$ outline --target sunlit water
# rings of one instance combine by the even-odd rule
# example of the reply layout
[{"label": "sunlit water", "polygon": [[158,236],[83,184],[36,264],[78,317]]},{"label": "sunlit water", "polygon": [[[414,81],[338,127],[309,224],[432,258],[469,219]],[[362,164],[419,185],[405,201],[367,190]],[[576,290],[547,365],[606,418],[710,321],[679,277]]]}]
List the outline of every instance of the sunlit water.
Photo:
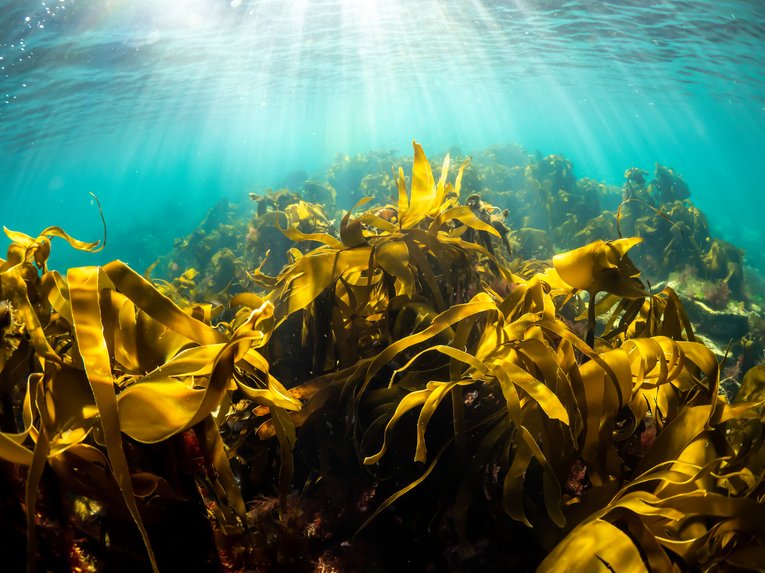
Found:
[{"label": "sunlit water", "polygon": [[396,149],[408,154],[414,137],[433,155],[456,145],[467,153],[495,143],[516,142],[535,152],[564,154],[574,161],[575,173],[620,185],[624,169],[635,165],[650,171],[657,161],[675,168],[690,185],[693,200],[706,212],[718,234],[745,247],[752,257],[763,250],[765,115],[765,1],[483,1],[326,0],[322,1],[112,0],[4,0],[0,10],[0,223],[33,234],[55,223],[86,240],[100,237],[100,220],[88,192],[99,195],[109,227],[110,245],[98,255],[73,254],[65,245],[53,246],[57,264],[93,264],[119,257],[139,264],[171,246],[171,237],[188,232],[220,197],[243,198],[248,191],[276,185],[292,170],[319,171],[337,155],[378,149]]}]

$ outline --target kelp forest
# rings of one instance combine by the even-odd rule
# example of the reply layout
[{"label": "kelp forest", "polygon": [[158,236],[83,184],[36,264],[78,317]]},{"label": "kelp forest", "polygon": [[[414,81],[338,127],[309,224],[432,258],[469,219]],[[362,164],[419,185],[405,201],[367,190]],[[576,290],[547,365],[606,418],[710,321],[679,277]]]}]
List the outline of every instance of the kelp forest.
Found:
[{"label": "kelp forest", "polygon": [[252,192],[245,201],[216,204],[194,232],[176,241],[169,253],[144,270],[117,262],[60,271],[47,266],[51,247],[97,251],[105,241],[81,242],[62,229],[4,230],[12,243],[0,267],[0,536],[3,571],[188,571],[241,572],[534,571],[545,572],[744,571],[765,569],[765,375],[761,305],[765,287],[737,247],[714,236],[682,177],[667,166],[627,170],[621,188],[576,176],[565,157],[533,155],[516,146],[495,146],[467,159],[457,150],[432,164],[416,142],[412,159],[385,152],[338,158],[321,177],[294,174],[284,189]]}]

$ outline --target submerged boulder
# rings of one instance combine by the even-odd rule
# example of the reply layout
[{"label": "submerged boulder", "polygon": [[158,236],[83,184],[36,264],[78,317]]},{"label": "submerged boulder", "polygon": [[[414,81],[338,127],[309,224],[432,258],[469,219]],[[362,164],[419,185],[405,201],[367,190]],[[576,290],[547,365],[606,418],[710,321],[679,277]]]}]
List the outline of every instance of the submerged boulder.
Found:
[{"label": "submerged boulder", "polygon": [[749,322],[751,313],[744,310],[739,306],[728,304],[725,309],[716,310],[701,300],[684,296],[680,296],[689,317],[699,331],[711,338],[722,342],[739,339],[745,336],[750,330]]}]

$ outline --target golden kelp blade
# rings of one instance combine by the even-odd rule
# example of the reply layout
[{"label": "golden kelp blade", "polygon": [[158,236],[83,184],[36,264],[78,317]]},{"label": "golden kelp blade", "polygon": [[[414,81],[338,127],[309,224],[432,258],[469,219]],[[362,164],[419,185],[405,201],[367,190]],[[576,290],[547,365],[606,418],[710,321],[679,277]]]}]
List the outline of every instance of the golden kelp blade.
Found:
[{"label": "golden kelp blade", "polygon": [[75,334],[98,410],[104,438],[113,474],[121,490],[127,506],[140,532],[147,549],[153,569],[157,570],[156,563],[149,539],[138,510],[130,476],[130,471],[122,445],[119,417],[109,354],[103,336],[99,298],[100,286],[108,286],[108,280],[100,269],[95,267],[76,269],[69,269],[68,278]]},{"label": "golden kelp blade", "polygon": [[46,263],[50,253],[50,238],[57,237],[63,239],[72,247],[78,250],[93,252],[98,252],[106,246],[107,228],[100,202],[95,194],[90,193],[97,205],[103,226],[103,241],[86,242],[75,239],[58,226],[51,226],[44,229],[36,239],[23,233],[10,230],[3,226],[3,230],[11,241],[9,249],[9,262],[14,265],[34,260],[40,269],[47,272]]},{"label": "golden kelp blade", "polygon": [[[267,342],[271,324],[264,324],[264,331],[239,335],[233,354],[226,345],[224,335],[185,313],[150,284],[122,263],[114,262],[101,269],[96,267],[69,270],[67,282],[56,273],[46,273],[45,265],[49,250],[49,237],[60,236],[76,248],[93,251],[99,244],[78,242],[57,227],[50,227],[38,239],[7,231],[14,243],[11,250],[19,255],[12,266],[5,265],[0,276],[0,290],[14,299],[46,374],[30,376],[29,390],[35,396],[24,401],[25,433],[0,435],[0,456],[11,461],[31,465],[27,487],[30,564],[34,554],[34,532],[35,494],[46,461],[56,459],[68,450],[80,447],[94,425],[101,426],[114,482],[141,532],[154,569],[156,564],[138,509],[133,481],[122,446],[120,427],[124,417],[126,425],[133,419],[127,407],[127,416],[118,407],[114,368],[123,374],[141,374],[149,364],[147,350],[157,361],[152,380],[172,376],[183,378],[210,376],[211,382],[193,413],[179,425],[163,430],[166,436],[207,417],[218,404],[230,381],[230,369],[213,367],[216,358],[233,361],[250,349],[252,340],[256,346]],[[51,304],[65,322],[71,325],[76,354],[59,356],[50,345],[35,307],[29,302],[28,289],[35,285],[38,272],[33,263],[44,273],[39,282]],[[271,314],[267,305],[247,323],[247,327],[267,321]],[[37,441],[33,453],[22,443],[29,434]],[[131,390],[142,386],[139,375],[131,384]],[[183,348],[196,343],[204,345],[182,352]],[[277,390],[282,387],[274,380],[270,385]],[[156,476],[146,474],[151,481],[162,480]],[[58,463],[59,470],[66,473],[66,466]],[[225,472],[221,464],[217,463],[218,472]],[[293,409],[300,406],[286,401]],[[138,426],[146,427],[144,418]],[[190,393],[192,388],[180,385]],[[71,365],[62,367],[62,360]]]},{"label": "golden kelp blade", "polygon": [[195,389],[170,378],[161,378],[148,382],[139,381],[122,392],[118,399],[121,429],[136,440],[147,443],[154,443],[165,440],[205,419],[220,403],[233,375],[234,364],[243,358],[252,345],[261,347],[267,340],[267,334],[259,329],[261,323],[272,316],[273,308],[267,301],[259,308],[252,311],[246,323],[239,328],[232,339],[218,353],[213,364],[206,389]]},{"label": "golden kelp blade", "polygon": [[647,294],[629,279],[635,279],[631,265],[626,264],[625,255],[633,247],[643,240],[639,238],[629,238],[606,242],[599,240],[574,250],[554,256],[553,263],[559,276],[568,284],[577,289],[589,292],[598,292],[602,291],[611,292],[620,296],[632,296],[643,297]]},{"label": "golden kelp blade", "polygon": [[400,210],[399,215],[400,225],[402,229],[415,227],[421,221],[435,208],[441,207],[437,202],[437,193],[435,182],[429,162],[420,145],[413,141],[414,159],[412,170],[410,193],[406,210]]},{"label": "golden kelp blade", "polygon": [[113,285],[139,308],[165,327],[201,345],[225,342],[225,336],[210,326],[192,317],[186,313],[168,298],[164,296],[151,284],[121,261],[114,261],[103,266],[103,271]]},{"label": "golden kelp blade", "polygon": [[[65,490],[98,498],[108,512],[130,510],[140,529],[140,511],[178,496],[161,476],[131,470],[121,449],[124,432],[138,451],[186,431],[200,440],[206,490],[214,492],[213,508],[223,534],[248,522],[238,482],[262,460],[248,458],[252,439],[277,438],[254,448],[271,457],[268,447],[279,447],[278,492],[282,511],[289,509],[301,457],[291,455],[297,444],[310,459],[317,443],[321,467],[303,467],[335,480],[364,462],[363,483],[386,496],[363,522],[362,528],[395,503],[398,511],[415,488],[431,488],[421,500],[435,500],[442,515],[453,515],[458,539],[470,543],[476,505],[507,527],[494,540],[519,533],[539,551],[553,549],[539,571],[640,571],[711,570],[725,558],[735,566],[756,566],[765,553],[763,482],[762,368],[746,375],[740,396],[755,402],[730,404],[719,396],[719,365],[710,349],[696,342],[679,298],[669,290],[653,296],[644,290],[627,253],[640,239],[595,242],[555,257],[553,269],[538,261],[526,265],[521,278],[510,272],[488,246],[468,239],[500,233],[458,199],[464,163],[453,188],[447,181],[448,156],[437,182],[421,147],[415,143],[410,192],[402,169],[397,180],[398,214],[393,208],[343,216],[339,239],[326,232],[303,232],[295,223],[323,217],[321,210],[299,200],[266,215],[292,241],[316,241],[320,246],[308,252],[291,246],[288,263],[276,277],[265,276],[260,266],[252,274],[266,294],[239,293],[229,302],[240,309],[213,328],[214,305],[193,303],[177,285],[194,286],[195,270],[157,288],[118,261],[99,269],[72,269],[68,281],[44,270],[52,236],[63,235],[52,227],[37,238],[16,233],[8,262],[0,261],[0,296],[11,298],[28,349],[27,389],[16,379],[14,389],[24,395],[22,433],[0,434],[0,457],[29,465],[27,516],[33,537],[38,483],[49,463]],[[594,338],[595,317],[607,319],[597,345],[579,333],[585,313]],[[584,314],[576,292],[588,291],[590,306]],[[276,527],[293,527],[291,512]],[[276,379],[277,372],[287,372],[287,388]]]},{"label": "golden kelp blade", "polygon": [[9,462],[27,466],[31,465],[33,456],[33,452],[20,443],[26,440],[28,433],[18,434],[9,434],[4,432],[0,432],[0,458]]},{"label": "golden kelp blade", "polygon": [[491,225],[483,221],[477,217],[470,207],[466,206],[458,206],[443,210],[434,218],[428,230],[430,235],[436,235],[443,225],[447,222],[455,220],[470,228],[480,231],[483,231],[498,237],[500,236],[499,232]]},{"label": "golden kelp blade", "polygon": [[561,573],[605,571],[616,571],[620,573],[648,573],[648,569],[644,563],[640,552],[628,535],[610,523],[599,520],[595,520],[578,527],[567,537],[567,541],[558,545],[547,557],[537,569],[537,573]]}]

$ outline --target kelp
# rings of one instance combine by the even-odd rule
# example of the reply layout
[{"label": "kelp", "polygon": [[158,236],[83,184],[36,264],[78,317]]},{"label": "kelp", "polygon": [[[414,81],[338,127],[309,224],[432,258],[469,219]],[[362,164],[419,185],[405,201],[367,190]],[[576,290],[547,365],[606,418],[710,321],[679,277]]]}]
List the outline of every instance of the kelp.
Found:
[{"label": "kelp", "polygon": [[[423,294],[433,302],[413,327],[379,339],[384,349],[376,354],[359,354],[355,367],[349,362],[327,362],[324,369],[345,368],[297,387],[308,401],[298,426],[333,399],[350,400],[349,420],[374,419],[369,425],[348,430],[359,437],[358,453],[370,469],[384,462],[393,441],[402,439],[397,426],[416,417],[413,462],[428,464],[423,473],[385,500],[361,526],[366,527],[385,510],[402,503],[413,489],[428,488],[437,464],[462,463],[448,472],[464,476],[452,502],[457,528],[466,542],[469,507],[482,500],[500,504],[511,518],[537,531],[539,545],[559,548],[542,567],[554,567],[562,552],[568,555],[563,567],[586,569],[595,562],[619,569],[645,562],[659,570],[712,564],[736,546],[741,564],[757,555],[756,545],[738,548],[749,539],[763,540],[754,525],[740,526],[740,515],[751,505],[741,483],[759,484],[754,472],[742,479],[742,456],[733,461],[734,444],[727,441],[725,427],[731,419],[750,416],[749,406],[730,406],[719,395],[719,367],[712,352],[697,341],[677,294],[669,287],[654,295],[639,281],[637,268],[626,255],[640,238],[598,241],[553,258],[553,268],[520,277],[497,267],[510,292],[502,296],[487,285],[488,266],[480,290],[468,299],[451,299],[443,306],[443,285],[453,279],[446,273],[429,277],[434,268],[411,265],[411,241],[428,227],[437,242],[449,244],[459,225],[441,230],[446,213],[463,213],[455,202],[439,210],[433,207],[448,196],[429,174],[424,154],[415,146],[411,196],[400,172],[397,223],[379,223],[369,214],[343,220],[340,245],[335,239],[305,256],[299,256],[271,283],[277,314],[310,313],[322,293],[334,293],[324,304],[352,315],[369,303],[374,310],[366,316],[383,316],[382,309]],[[588,292],[588,335],[581,338],[560,315],[562,307],[580,291]],[[723,519],[716,526],[694,531],[696,538],[687,538],[685,525],[677,526],[679,541],[654,516],[676,519],[685,510],[690,525],[703,516]],[[375,251],[395,241],[405,243],[396,253],[397,262],[375,266]],[[451,436],[430,428],[445,403],[452,403]],[[699,476],[714,475],[719,485],[739,484],[722,494],[699,489]],[[458,245],[474,266],[490,254],[464,241]],[[683,491],[663,485],[624,506],[648,485],[664,479],[687,485]],[[341,338],[348,326],[340,321],[329,329],[336,344],[365,337]],[[578,560],[576,552],[595,543],[600,549],[593,562]],[[634,509],[628,536],[621,529],[622,506]],[[707,511],[701,500],[716,495],[725,509]],[[732,526],[747,530],[733,541],[722,531]],[[596,344],[595,327],[598,315],[608,316]],[[708,440],[716,445],[717,458],[698,446]],[[373,406],[387,387],[387,406]],[[353,295],[348,287],[361,284],[370,287]],[[433,241],[426,245],[430,256],[440,251]],[[711,551],[699,551],[705,541],[716,543]],[[723,500],[730,494],[743,496],[732,504]],[[478,409],[469,407],[478,400],[492,405]],[[451,448],[464,453],[455,458],[444,454]],[[476,452],[471,463],[463,456],[466,451]],[[387,283],[390,297],[376,287]],[[662,526],[664,538],[653,541]],[[430,457],[433,440],[438,453]],[[377,450],[369,448],[378,435]],[[353,283],[343,275],[360,277]],[[336,387],[334,398],[325,390]]]},{"label": "kelp", "polygon": [[[637,168],[627,169],[622,189],[574,176],[574,164],[560,156],[536,156],[516,146],[496,147],[478,153],[463,172],[462,195],[479,195],[483,204],[492,206],[501,222],[500,232],[509,231],[505,245],[493,238],[489,241],[477,241],[494,254],[513,252],[513,257],[549,259],[555,252],[570,250],[597,240],[612,240],[619,234],[642,237],[643,245],[636,260],[648,281],[656,285],[671,280],[673,272],[689,274],[709,283],[703,290],[711,290],[710,303],[722,299],[716,292],[725,290],[733,303],[747,303],[746,281],[740,255],[715,242],[704,216],[690,200],[688,187],[672,169],[657,164],[652,179],[647,171]],[[261,215],[315,200],[317,187],[326,190],[321,207],[329,222],[342,219],[343,213],[338,207],[350,208],[353,202],[365,196],[373,196],[371,212],[389,221],[396,211],[396,173],[385,172],[393,165],[411,165],[410,161],[389,152],[339,157],[329,169],[309,181],[303,172],[285,180],[291,188],[254,194],[260,213],[251,220],[246,241],[231,235],[231,219],[222,217],[220,208],[213,209],[198,231],[189,236],[172,257],[180,262],[172,277],[193,266],[207,277],[212,273],[202,267],[220,250],[228,248],[236,254],[236,269],[257,267],[263,263],[263,254],[271,250],[260,270],[270,275],[277,275],[294,243],[279,231],[273,220]],[[354,201],[337,206],[332,192],[336,183],[342,199]],[[198,288],[197,300],[210,302],[211,290]],[[245,282],[238,272],[230,294],[238,293]],[[509,268],[515,271],[526,264],[525,260],[512,261],[508,254]],[[210,228],[210,221],[224,219],[218,230]],[[305,254],[309,242],[295,245]],[[226,302],[225,294],[213,297],[216,302]],[[469,230],[463,238],[474,241]],[[723,347],[727,340],[714,340]],[[303,233],[317,232],[304,228]],[[333,228],[328,233],[337,236]]]},{"label": "kelp", "polygon": [[[152,568],[162,562],[152,527],[167,522],[166,508],[206,505],[224,568],[262,564],[271,543],[284,544],[294,535],[315,541],[320,520],[350,520],[337,529],[379,545],[377,524],[396,511],[405,538],[437,517],[407,518],[420,510],[444,516],[466,554],[490,528],[496,555],[519,538],[533,545],[540,571],[608,569],[666,571],[719,567],[756,568],[763,558],[763,367],[749,371],[735,403],[720,393],[720,366],[712,350],[697,339],[679,294],[670,286],[646,286],[630,255],[650,241],[643,237],[596,239],[555,255],[551,261],[517,260],[508,263],[501,257],[538,230],[511,226],[516,213],[491,206],[490,177],[469,175],[467,161],[454,168],[447,154],[437,180],[422,148],[415,142],[411,173],[364,179],[349,158],[337,159],[335,184],[344,177],[375,197],[361,197],[342,217],[336,233],[328,212],[288,191],[258,195],[248,238],[257,260],[248,276],[259,292],[244,292],[240,256],[205,232],[189,244],[206,244],[205,267],[189,266],[173,280],[153,282],[120,262],[70,269],[64,276],[47,268],[51,237],[61,237],[77,249],[94,250],[99,244],[79,242],[55,227],[34,238],[12,231],[8,259],[0,265],[0,390],[3,400],[0,458],[28,468],[25,488],[29,562],[33,566],[38,485],[50,474],[69,493],[97,501],[112,516],[134,524],[141,533]],[[498,172],[511,186],[526,181],[544,199],[545,216],[572,237],[607,191],[574,179],[571,164],[559,156],[538,159],[531,168],[516,164],[524,154],[514,150]],[[658,169],[655,180],[647,184],[644,171],[628,170],[626,187],[636,204],[675,201],[675,213],[694,215],[681,201],[687,188],[671,171]],[[367,497],[361,508],[315,519],[302,533],[292,531],[310,512],[308,499],[338,483]],[[263,492],[252,483],[273,471],[282,541],[273,541],[253,498]],[[185,487],[172,472],[144,461],[153,447],[168,453],[178,446],[192,463],[195,488]],[[718,244],[713,270],[730,283],[735,274],[735,257]],[[264,248],[279,243],[287,256],[271,274]],[[555,212],[553,187],[566,196],[571,212]],[[226,229],[238,229],[222,209],[218,214]],[[222,557],[230,548],[221,538],[238,545],[236,558]],[[601,228],[618,232],[617,216]],[[202,301],[205,292],[226,299]]]},{"label": "kelp", "polygon": [[692,569],[741,570],[760,570],[765,549],[762,526],[765,508],[762,504],[762,467],[747,460],[749,453],[724,439],[726,428],[733,420],[756,416],[748,404],[735,407],[718,401],[715,405],[700,404],[683,411],[675,421],[662,432],[657,440],[672,460],[660,462],[658,456],[642,466],[647,469],[622,488],[604,505],[592,513],[564,538],[539,567],[538,571],[587,571],[605,564],[618,570],[653,571],[683,571]]},{"label": "kelp", "polygon": [[[454,387],[489,386],[505,399],[496,403],[497,414],[505,413],[472,448],[487,452],[498,442],[508,442],[501,459],[492,458],[504,471],[503,506],[511,516],[528,525],[523,494],[524,477],[532,460],[543,469],[545,504],[549,519],[562,528],[562,487],[574,462],[584,462],[590,482],[598,485],[627,478],[631,470],[619,448],[633,438],[648,417],[653,418],[660,431],[672,421],[687,403],[693,403],[701,389],[712,405],[716,399],[716,362],[710,352],[699,344],[659,336],[627,340],[621,347],[596,353],[555,317],[555,307],[539,276],[518,287],[511,296],[498,304],[484,294],[435,318],[429,328],[390,346],[370,364],[364,381],[368,383],[382,367],[407,347],[424,342],[447,326],[458,331],[467,319],[482,332],[468,351],[445,345],[432,345],[419,353],[442,353],[451,360],[450,381],[429,380],[424,388],[405,395],[387,424],[381,450],[365,459],[365,464],[377,463],[385,453],[390,430],[408,411],[419,407],[415,461],[427,461],[425,432],[434,411]],[[391,385],[401,374],[411,374],[417,355],[392,374]],[[576,354],[589,358],[586,363],[575,359]],[[472,320],[478,314],[487,316],[481,321]],[[477,422],[467,415],[466,425]],[[651,449],[640,455],[651,456]]]},{"label": "kelp", "polygon": [[[81,243],[57,228],[46,229],[36,240],[20,233],[5,231],[12,241],[0,278],[0,295],[8,299],[34,351],[34,365],[29,372],[20,371],[7,390],[23,392],[23,431],[0,433],[0,457],[29,467],[26,490],[29,565],[33,567],[35,553],[34,534],[37,484],[47,463],[76,492],[98,500],[119,513],[125,507],[143,536],[153,569],[156,563],[142,515],[163,498],[178,498],[161,475],[131,471],[124,449],[125,437],[143,444],[163,442],[201,424],[207,424],[232,388],[238,388],[252,401],[275,409],[299,409],[300,405],[269,373],[268,365],[256,349],[266,344],[272,329],[273,306],[256,298],[247,300],[253,310],[242,313],[230,336],[187,313],[119,260],[101,267],[71,268],[65,277],[46,268],[50,236],[59,236],[80,250],[95,250],[99,243]],[[210,448],[211,480],[222,495],[221,506],[232,508],[231,517],[243,524],[245,507],[225,455],[221,455],[220,436],[213,423],[203,443]]]},{"label": "kelp", "polygon": [[[414,143],[415,155],[410,190],[401,169],[397,178],[398,200],[393,217],[389,220],[369,211],[354,219],[352,209],[346,213],[340,224],[339,239],[327,233],[302,233],[296,225],[282,231],[292,240],[321,242],[321,246],[305,253],[293,249],[291,262],[275,277],[270,277],[257,270],[252,276],[270,291],[265,298],[274,304],[277,326],[297,313],[302,313],[303,343],[298,353],[313,348],[313,354],[322,358],[322,364],[310,364],[305,368],[317,374],[337,368],[344,368],[371,354],[377,346],[390,344],[397,330],[395,318],[389,311],[400,305],[411,307],[418,297],[425,297],[435,313],[467,300],[471,293],[479,290],[482,275],[487,273],[487,264],[496,260],[484,246],[464,240],[461,235],[470,228],[499,237],[497,229],[476,216],[469,207],[458,205],[463,164],[453,185],[446,180],[449,169],[449,156],[445,158],[439,180],[435,181],[431,168],[420,146]],[[322,344],[322,350],[314,349],[317,342]],[[506,270],[500,278],[510,277]],[[358,207],[369,200],[362,199]]]}]

